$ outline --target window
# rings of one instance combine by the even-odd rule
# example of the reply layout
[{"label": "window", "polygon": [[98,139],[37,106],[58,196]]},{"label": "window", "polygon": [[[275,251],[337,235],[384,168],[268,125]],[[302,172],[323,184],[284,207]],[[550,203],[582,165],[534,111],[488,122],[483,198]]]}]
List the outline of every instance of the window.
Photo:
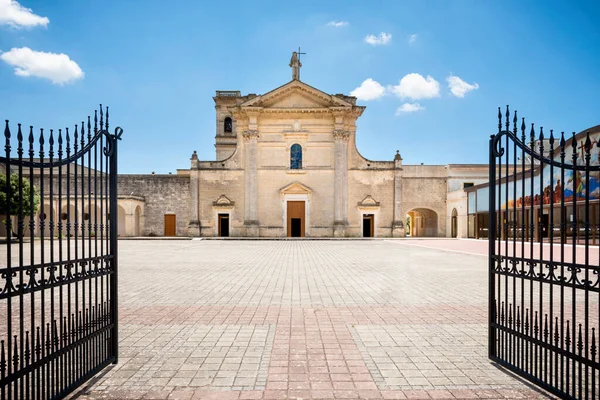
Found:
[{"label": "window", "polygon": [[294,144],[291,146],[290,157],[290,168],[293,169],[302,169],[302,147],[298,144]]},{"label": "window", "polygon": [[224,132],[227,133],[232,133],[232,120],[230,117],[226,117],[224,121]]},{"label": "window", "polygon": [[463,189],[466,188],[474,186],[474,183],[472,182],[463,182]]}]

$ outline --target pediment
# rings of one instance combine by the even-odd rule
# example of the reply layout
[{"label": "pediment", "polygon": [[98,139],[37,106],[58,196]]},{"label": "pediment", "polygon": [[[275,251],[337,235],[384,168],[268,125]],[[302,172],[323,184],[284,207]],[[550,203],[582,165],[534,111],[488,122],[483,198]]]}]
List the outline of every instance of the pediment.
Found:
[{"label": "pediment", "polygon": [[306,84],[300,81],[294,80],[263,95],[251,99],[241,104],[242,108],[250,108],[254,107],[269,108],[318,108],[341,107],[352,107],[352,104],[335,96],[330,95]]},{"label": "pediment", "polygon": [[375,200],[371,195],[367,195],[362,201],[358,203],[358,206],[364,208],[370,208],[379,207],[380,203]]},{"label": "pediment", "polygon": [[227,196],[223,195],[221,195],[217,200],[213,202],[213,206],[218,207],[232,207],[234,206],[234,202],[230,200]]},{"label": "pediment", "polygon": [[312,189],[305,185],[297,181],[294,182],[280,189],[280,192],[282,195],[287,194],[312,194]]}]

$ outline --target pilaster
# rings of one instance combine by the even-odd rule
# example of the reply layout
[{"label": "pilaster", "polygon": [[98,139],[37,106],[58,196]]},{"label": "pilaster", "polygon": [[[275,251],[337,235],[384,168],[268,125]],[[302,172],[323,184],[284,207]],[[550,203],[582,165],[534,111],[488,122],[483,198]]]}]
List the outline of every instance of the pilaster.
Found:
[{"label": "pilaster", "polygon": [[344,130],[335,130],[333,133],[335,144],[334,150],[335,154],[334,187],[334,237],[345,237],[348,223],[347,215],[348,211],[348,142],[350,134]]},{"label": "pilaster", "polygon": [[245,166],[244,181],[245,179],[245,211],[244,224],[246,228],[246,236],[255,237],[259,235],[258,222],[258,212],[257,208],[258,194],[257,169],[257,144],[259,136],[258,130],[248,130],[243,133],[245,152],[244,160]]},{"label": "pilaster", "polygon": [[191,237],[201,236],[201,228],[199,218],[199,162],[197,152],[194,151],[190,160],[191,161],[190,172],[190,218],[187,235]]},{"label": "pilaster", "polygon": [[393,211],[392,234],[393,237],[406,237],[405,226],[405,218],[403,210],[402,189],[403,172],[402,165],[402,158],[397,150],[394,160],[394,164],[395,168],[394,173],[394,206]]}]

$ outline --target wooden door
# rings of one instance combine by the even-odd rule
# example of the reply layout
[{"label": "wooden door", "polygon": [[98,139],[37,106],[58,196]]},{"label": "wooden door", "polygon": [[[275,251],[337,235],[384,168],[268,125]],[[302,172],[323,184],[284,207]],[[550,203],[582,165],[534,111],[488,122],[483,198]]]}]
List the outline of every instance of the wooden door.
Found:
[{"label": "wooden door", "polygon": [[165,214],[164,217],[164,236],[176,236],[176,215],[174,214]]},{"label": "wooden door", "polygon": [[305,237],[305,201],[287,201],[287,237]]}]

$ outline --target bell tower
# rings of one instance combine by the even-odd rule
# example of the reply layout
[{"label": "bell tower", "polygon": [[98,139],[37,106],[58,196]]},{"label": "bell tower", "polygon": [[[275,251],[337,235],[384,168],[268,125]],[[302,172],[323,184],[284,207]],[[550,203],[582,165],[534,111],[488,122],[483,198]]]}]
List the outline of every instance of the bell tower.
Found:
[{"label": "bell tower", "polygon": [[215,138],[216,158],[217,161],[225,159],[232,155],[235,150],[237,143],[237,125],[235,120],[231,114],[228,108],[235,106],[241,98],[240,91],[216,91],[216,96],[213,98],[215,102],[216,120],[216,134]]}]

